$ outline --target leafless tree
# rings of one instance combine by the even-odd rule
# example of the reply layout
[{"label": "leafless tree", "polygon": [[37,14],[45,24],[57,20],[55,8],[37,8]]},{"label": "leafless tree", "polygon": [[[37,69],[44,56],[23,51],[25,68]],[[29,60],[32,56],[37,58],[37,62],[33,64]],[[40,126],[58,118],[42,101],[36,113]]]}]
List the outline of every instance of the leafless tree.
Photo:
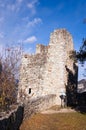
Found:
[{"label": "leafless tree", "polygon": [[19,78],[19,68],[21,63],[22,49],[21,47],[8,47],[6,48],[3,49],[3,52],[0,53],[0,102],[1,106],[6,106],[15,103],[17,99],[17,92],[18,82],[17,82]]}]

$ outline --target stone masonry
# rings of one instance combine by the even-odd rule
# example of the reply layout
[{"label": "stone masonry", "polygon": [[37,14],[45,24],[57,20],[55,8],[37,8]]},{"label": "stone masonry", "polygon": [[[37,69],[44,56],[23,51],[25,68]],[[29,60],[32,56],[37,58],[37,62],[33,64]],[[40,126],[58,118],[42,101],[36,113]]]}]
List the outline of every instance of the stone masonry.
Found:
[{"label": "stone masonry", "polygon": [[[48,46],[40,45],[42,44],[37,44],[36,49],[36,54],[34,55],[25,54],[22,58],[22,62],[20,70],[20,78],[19,89],[18,98],[20,101],[21,97],[26,100],[28,100],[29,97],[29,100],[35,99],[49,95],[56,95],[56,96],[55,100],[51,103],[51,106],[56,105],[60,105],[61,103],[60,95],[62,94],[66,94],[66,96],[67,96],[67,87],[73,90],[74,89],[72,92],[76,93],[77,81],[77,66],[74,60],[75,59],[70,58],[70,53],[74,51],[73,44],[73,42],[71,34],[65,29],[57,29],[59,30],[55,30],[50,36],[50,41]],[[66,97],[68,98],[70,98],[70,97]]]}]

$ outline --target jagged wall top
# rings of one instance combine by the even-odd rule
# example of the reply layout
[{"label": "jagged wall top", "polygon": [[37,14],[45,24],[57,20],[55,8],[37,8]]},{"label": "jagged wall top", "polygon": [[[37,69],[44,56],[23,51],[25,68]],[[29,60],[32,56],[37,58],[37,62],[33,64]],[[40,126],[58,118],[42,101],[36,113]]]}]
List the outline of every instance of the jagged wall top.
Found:
[{"label": "jagged wall top", "polygon": [[52,45],[55,46],[58,44],[60,45],[61,44],[65,45],[63,44],[65,44],[71,47],[69,48],[71,49],[75,48],[73,46],[73,40],[71,34],[65,29],[57,29],[56,31],[55,29],[53,33],[51,33],[50,38],[50,40],[49,45],[52,46]]},{"label": "jagged wall top", "polygon": [[[56,46],[58,44],[65,44],[69,45],[69,46],[72,50],[74,47],[73,46],[73,42],[71,34],[65,29],[56,29],[58,30],[54,30],[53,34],[52,32],[50,36],[50,41],[48,46],[46,46],[42,44],[37,44],[36,47],[36,54],[32,55],[27,55],[29,56],[33,56],[38,54],[42,54],[45,53],[45,55],[48,51],[49,47],[53,45]],[[25,57],[27,57],[26,54]]]}]

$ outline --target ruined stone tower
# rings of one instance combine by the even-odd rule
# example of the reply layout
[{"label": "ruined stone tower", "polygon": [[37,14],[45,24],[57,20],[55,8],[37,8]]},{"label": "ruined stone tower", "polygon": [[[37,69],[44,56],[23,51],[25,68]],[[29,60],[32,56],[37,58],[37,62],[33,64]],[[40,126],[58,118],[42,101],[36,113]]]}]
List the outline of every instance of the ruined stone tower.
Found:
[{"label": "ruined stone tower", "polygon": [[[57,29],[59,30],[55,30],[50,36],[50,41],[48,46],[37,44],[36,49],[36,53],[35,55],[31,55],[27,54],[28,55],[23,55],[22,59],[22,63],[20,71],[20,77],[19,92],[19,96],[20,98],[20,94],[22,91],[22,95],[21,96],[25,98],[25,100],[28,100],[28,96],[30,101],[32,99],[38,99],[36,98],[43,97],[49,95],[55,95],[55,97],[53,101],[49,102],[50,106],[56,105],[54,104],[60,105],[61,103],[60,95],[63,93],[65,93],[68,99],[67,99],[70,103],[72,100],[73,99],[69,97],[72,97],[76,92],[77,73],[77,67],[75,62],[74,59],[70,58],[70,54],[73,50],[74,52],[72,37],[69,32],[68,32],[64,29]],[[72,92],[72,96],[71,94]]]}]

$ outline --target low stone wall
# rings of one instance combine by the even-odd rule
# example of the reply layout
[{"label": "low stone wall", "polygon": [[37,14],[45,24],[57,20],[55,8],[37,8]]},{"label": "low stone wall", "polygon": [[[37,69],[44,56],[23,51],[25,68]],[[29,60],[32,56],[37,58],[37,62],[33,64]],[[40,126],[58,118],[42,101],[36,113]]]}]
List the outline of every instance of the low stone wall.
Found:
[{"label": "low stone wall", "polygon": [[53,104],[54,104],[56,99],[56,95],[52,94],[51,94],[49,95],[48,95],[36,98],[36,99],[29,100],[24,102],[24,105],[16,105],[14,109],[13,109],[8,112],[6,112],[0,113],[0,130],[19,130],[19,128],[22,122],[22,120],[28,118],[32,115],[39,112],[47,109],[51,107],[52,105]]},{"label": "low stone wall", "polygon": [[6,112],[0,113],[0,116],[1,116],[2,113],[2,117],[0,117],[0,124],[0,130],[19,130],[19,128],[22,122],[23,118],[23,106],[21,105],[16,105],[16,107],[12,110],[10,110],[7,114]]},{"label": "low stone wall", "polygon": [[52,94],[44,96],[34,99],[35,100],[30,100],[30,101],[25,103],[24,106],[24,119],[28,118],[32,115],[39,112],[47,109],[51,107],[53,103],[54,105],[56,100],[56,95]]}]

